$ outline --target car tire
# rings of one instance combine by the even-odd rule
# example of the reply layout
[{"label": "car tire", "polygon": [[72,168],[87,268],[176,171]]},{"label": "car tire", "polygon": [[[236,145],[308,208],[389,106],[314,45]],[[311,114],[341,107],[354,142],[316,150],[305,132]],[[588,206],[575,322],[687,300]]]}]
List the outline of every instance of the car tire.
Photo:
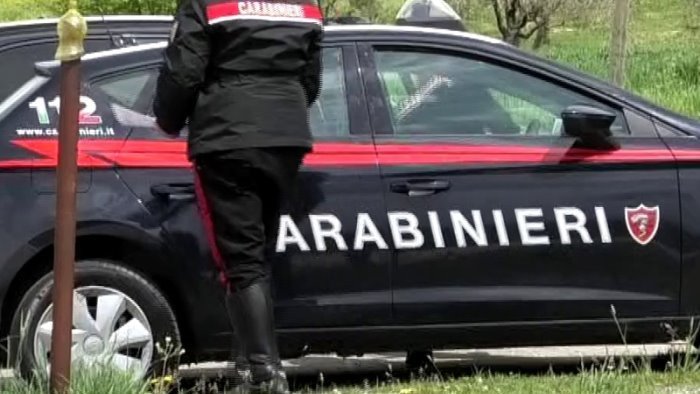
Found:
[{"label": "car tire", "polygon": [[[83,346],[80,351],[89,354],[93,352],[99,356],[100,349],[105,349],[109,338],[117,338],[127,332],[145,343],[136,355],[127,353],[135,349],[127,349],[122,361],[127,357],[145,362],[136,365],[149,365],[138,369],[140,377],[171,373],[177,362],[176,357],[165,358],[156,350],[169,342],[169,349],[179,349],[181,342],[180,334],[174,312],[161,292],[144,276],[115,262],[100,260],[88,260],[75,263],[75,293],[87,296],[85,304],[94,320],[94,327],[110,327],[108,333],[92,342],[102,343],[102,347],[95,345],[88,349],[88,339],[82,340]],[[11,358],[13,365],[23,377],[28,378],[35,376],[35,370],[44,364],[35,355],[44,353],[39,349],[41,336],[40,327],[46,327],[46,319],[51,319],[50,308],[52,304],[53,274],[49,273],[36,282],[24,295],[11,323]],[[111,295],[110,302],[104,301],[100,305],[109,305],[113,308],[101,307],[108,311],[101,314],[102,318],[97,317],[97,299],[98,295]],[[143,327],[149,332],[151,340],[145,339]],[[40,343],[50,343],[50,337]],[[117,306],[123,300],[125,307]],[[127,321],[131,326],[124,328]],[[77,306],[74,300],[74,313]],[[135,325],[142,324],[132,331]],[[100,320],[104,322],[114,322],[99,324]],[[107,318],[110,313],[115,317]],[[43,332],[51,332],[44,328]],[[117,333],[121,327],[125,329]],[[119,314],[120,309],[126,310]]]}]

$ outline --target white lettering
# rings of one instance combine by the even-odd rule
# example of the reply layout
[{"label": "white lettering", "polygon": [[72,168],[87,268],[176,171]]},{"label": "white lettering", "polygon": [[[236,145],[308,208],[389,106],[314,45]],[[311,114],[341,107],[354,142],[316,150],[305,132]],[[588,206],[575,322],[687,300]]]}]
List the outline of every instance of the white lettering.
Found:
[{"label": "white lettering", "polygon": [[431,230],[435,245],[438,248],[445,248],[445,243],[438,214],[431,210],[428,214]]},{"label": "white lettering", "polygon": [[602,243],[612,243],[609,227],[606,214],[604,207],[595,207],[595,211],[599,229]]},{"label": "white lettering", "polygon": [[388,245],[384,239],[369,215],[366,213],[359,213],[358,217],[354,245],[355,250],[363,250],[365,243],[371,242],[376,244],[379,249],[388,249]]},{"label": "white lettering", "polygon": [[488,246],[488,243],[482,218],[481,212],[473,209],[472,214],[473,221],[475,225],[473,225],[458,211],[451,211],[450,214],[458,246],[463,248],[467,246],[467,243],[465,235],[465,231],[475,243],[477,246]]},{"label": "white lettering", "polygon": [[[418,228],[419,222],[415,215],[409,212],[390,212],[388,215],[389,222],[395,247],[398,249],[414,249],[422,247],[424,243],[424,236]],[[413,239],[409,240],[404,239],[403,234],[411,234]],[[406,224],[402,226],[401,222],[406,222]]]},{"label": "white lettering", "polygon": [[292,219],[289,215],[283,215],[280,219],[280,227],[277,241],[276,250],[278,253],[285,252],[287,248],[287,245],[296,244],[301,251],[309,251],[310,248],[304,239],[301,233]]},{"label": "white lettering", "polygon": [[[309,215],[311,227],[317,250],[321,251],[325,251],[327,250],[325,238],[330,238],[334,240],[339,250],[343,251],[347,250],[347,245],[341,234],[342,224],[336,216],[332,215]],[[322,225],[323,222],[330,224],[330,229],[324,229]]]},{"label": "white lettering", "polygon": [[305,17],[304,8],[300,5],[277,3],[266,3],[247,1],[248,2],[240,1],[238,4],[238,12],[242,15],[256,15],[261,16],[302,18]]},{"label": "white lettering", "polygon": [[496,229],[500,246],[510,246],[509,238],[503,214],[501,210],[494,210],[493,213]]},{"label": "white lettering", "polygon": [[[583,211],[577,208],[563,207],[565,208],[555,208],[554,211],[555,217],[559,232],[562,244],[567,245],[572,244],[570,232],[574,231],[578,232],[583,242],[587,244],[594,243],[586,227],[585,228],[587,219]],[[567,222],[567,217],[573,217],[575,221],[573,222]]]},{"label": "white lettering", "polygon": [[532,236],[531,231],[544,231],[545,229],[544,222],[541,221],[537,222],[528,222],[528,218],[542,218],[544,212],[539,208],[534,209],[515,209],[516,220],[523,245],[549,245],[550,241],[548,236]]}]

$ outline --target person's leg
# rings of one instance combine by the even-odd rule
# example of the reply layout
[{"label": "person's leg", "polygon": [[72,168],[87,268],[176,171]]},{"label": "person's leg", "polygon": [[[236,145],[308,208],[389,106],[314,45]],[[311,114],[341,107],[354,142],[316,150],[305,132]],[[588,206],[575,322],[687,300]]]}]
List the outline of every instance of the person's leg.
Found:
[{"label": "person's leg", "polygon": [[[303,158],[304,152],[294,149],[258,149],[257,154],[256,167],[264,174],[260,177],[266,181],[258,184],[263,207],[263,219],[266,242],[268,251],[273,251],[277,240],[282,204],[288,202],[294,191],[300,166]],[[274,324],[274,304],[270,293],[270,302],[268,303],[270,320]],[[274,354],[279,354],[277,339],[272,326],[273,330],[270,335],[274,338]],[[282,371],[281,360],[278,360],[278,368]],[[269,282],[273,283],[271,277]],[[268,264],[271,259],[267,259]]]},{"label": "person's leg", "polygon": [[265,267],[265,231],[263,213],[265,209],[261,192],[268,188],[260,188],[268,183],[264,171],[259,171],[254,160],[247,160],[244,154],[234,159],[200,161],[198,167],[199,183],[203,192],[203,205],[208,205],[214,234],[215,243],[212,247],[224,273],[223,277],[228,290],[226,299],[227,307],[234,329],[243,345],[251,373],[254,389],[264,388],[265,392],[288,393],[286,378],[281,372],[274,333],[274,324],[268,277]]},{"label": "person's leg", "polygon": [[218,158],[208,158],[197,161],[196,186],[198,194],[198,201],[208,235],[214,259],[220,272],[220,279],[227,288],[241,289],[266,276],[264,265],[265,259],[264,248],[265,238],[263,222],[263,202],[257,191],[255,170],[250,163],[244,161]]},{"label": "person's leg", "polygon": [[[298,149],[280,148],[282,149],[253,149],[237,152],[228,156],[247,161],[252,168],[254,183],[251,187],[255,190],[262,204],[262,222],[267,250],[273,250],[278,233],[281,207],[284,202],[289,199],[296,185],[298,172],[305,152]],[[280,358],[275,330],[274,305],[271,289],[273,279],[266,274],[256,285],[252,286],[250,296],[255,298],[255,302],[246,303],[246,305],[258,305],[255,313],[259,314],[257,318],[252,320],[261,323],[255,327],[251,329],[258,333],[258,337],[262,342],[254,346],[261,351],[248,351],[248,358],[251,365],[265,365],[267,369],[275,368],[262,375],[276,374],[278,378],[259,385],[260,391],[278,393],[283,386],[286,390],[286,379]],[[249,315],[254,312],[245,312]],[[264,267],[269,270],[269,265]]]}]

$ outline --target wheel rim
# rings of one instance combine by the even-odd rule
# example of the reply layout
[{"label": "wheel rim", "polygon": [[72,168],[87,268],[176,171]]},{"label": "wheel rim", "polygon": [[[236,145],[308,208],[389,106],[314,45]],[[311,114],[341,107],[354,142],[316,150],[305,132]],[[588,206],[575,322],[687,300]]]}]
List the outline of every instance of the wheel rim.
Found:
[{"label": "wheel rim", "polygon": [[[154,340],[151,327],[143,311],[130,297],[115,289],[99,286],[76,288],[73,294],[72,343],[72,365],[79,364],[83,366],[108,365],[123,371],[131,372],[141,377],[145,376],[153,356]],[[50,365],[50,351],[53,326],[52,304],[41,315],[33,340],[34,357],[39,367],[44,367],[48,372]]]}]

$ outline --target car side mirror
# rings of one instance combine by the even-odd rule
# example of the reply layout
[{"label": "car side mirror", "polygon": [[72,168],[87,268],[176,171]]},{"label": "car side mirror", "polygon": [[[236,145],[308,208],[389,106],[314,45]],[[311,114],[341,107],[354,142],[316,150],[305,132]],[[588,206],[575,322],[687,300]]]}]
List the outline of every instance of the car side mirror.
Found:
[{"label": "car side mirror", "polygon": [[619,149],[620,145],[611,132],[611,127],[616,118],[615,114],[593,106],[585,105],[575,105],[567,107],[561,114],[564,132],[568,135],[577,139],[581,147],[597,149],[614,150]]}]

